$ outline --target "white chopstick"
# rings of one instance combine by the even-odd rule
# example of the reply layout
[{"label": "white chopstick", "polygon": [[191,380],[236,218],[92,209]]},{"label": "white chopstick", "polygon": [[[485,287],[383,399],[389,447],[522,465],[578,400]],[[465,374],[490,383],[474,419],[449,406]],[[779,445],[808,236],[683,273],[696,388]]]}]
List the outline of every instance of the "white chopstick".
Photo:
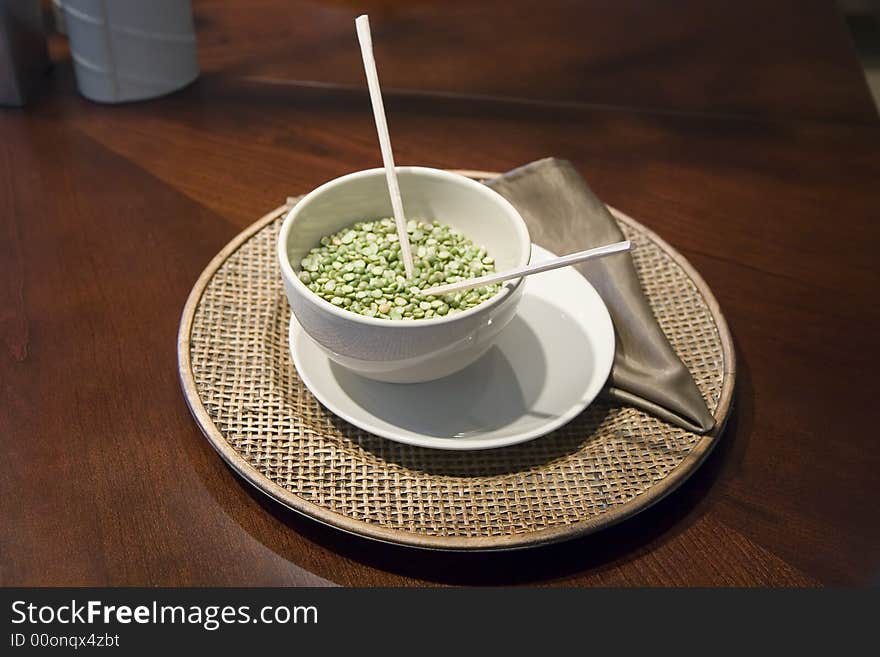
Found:
[{"label": "white chopstick", "polygon": [[407,232],[406,221],[396,173],[390,138],[373,51],[369,19],[367,15],[361,15],[355,21],[377,130],[395,222],[400,243],[401,253],[407,278],[411,278],[413,271],[413,258]]},{"label": "white chopstick", "polygon": [[630,250],[631,246],[631,241],[627,240],[563,256],[539,263],[515,269],[429,288],[420,291],[420,296],[437,296],[483,286],[515,278],[531,275]]}]

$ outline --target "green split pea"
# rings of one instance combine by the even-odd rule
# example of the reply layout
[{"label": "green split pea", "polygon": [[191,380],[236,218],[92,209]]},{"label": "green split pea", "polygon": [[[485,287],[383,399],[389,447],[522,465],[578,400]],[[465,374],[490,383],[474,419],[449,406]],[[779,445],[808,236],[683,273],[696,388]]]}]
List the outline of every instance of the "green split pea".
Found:
[{"label": "green split pea", "polygon": [[422,296],[419,290],[494,273],[494,261],[485,248],[477,246],[455,229],[437,222],[407,221],[407,231],[413,254],[414,266],[412,279],[406,279],[395,223],[392,219],[384,218],[379,220],[359,222],[332,235],[324,237],[302,260],[298,277],[313,292],[336,306],[370,317],[394,320],[426,319],[456,313],[480,304],[498,292],[500,286],[495,284],[440,296]]}]

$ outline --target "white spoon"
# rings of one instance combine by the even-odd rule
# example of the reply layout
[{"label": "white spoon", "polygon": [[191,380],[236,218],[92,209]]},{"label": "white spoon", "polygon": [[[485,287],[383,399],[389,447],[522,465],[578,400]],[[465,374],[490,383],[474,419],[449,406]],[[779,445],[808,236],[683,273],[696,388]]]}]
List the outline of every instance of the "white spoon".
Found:
[{"label": "white spoon", "polygon": [[407,278],[411,278],[413,271],[413,261],[411,248],[408,238],[406,223],[395,167],[391,144],[373,51],[369,19],[367,15],[361,15],[355,21],[377,130],[396,227],[401,247],[401,254]]},{"label": "white spoon", "polygon": [[491,284],[515,278],[527,276],[556,269],[585,261],[631,250],[631,241],[627,240],[570,254],[539,263],[507,271],[464,280],[421,290],[419,295],[424,296],[433,295],[437,296]]}]

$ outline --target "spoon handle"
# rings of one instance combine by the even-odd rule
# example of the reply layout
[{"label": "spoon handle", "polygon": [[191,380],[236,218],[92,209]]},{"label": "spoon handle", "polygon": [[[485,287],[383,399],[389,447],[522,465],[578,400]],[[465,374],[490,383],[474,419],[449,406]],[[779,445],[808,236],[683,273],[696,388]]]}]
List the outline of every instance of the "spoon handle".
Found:
[{"label": "spoon handle", "polygon": [[386,178],[401,250],[401,254],[407,277],[412,276],[413,262],[407,231],[406,222],[398,182],[391,143],[373,50],[369,20],[367,15],[361,15],[355,20],[357,36],[359,40],[380,147],[386,174]]},{"label": "spoon handle", "polygon": [[598,258],[631,250],[631,242],[627,240],[559,257],[543,262],[489,275],[425,289],[420,292],[421,296],[436,295],[441,295],[487,285],[515,278],[536,274]]}]

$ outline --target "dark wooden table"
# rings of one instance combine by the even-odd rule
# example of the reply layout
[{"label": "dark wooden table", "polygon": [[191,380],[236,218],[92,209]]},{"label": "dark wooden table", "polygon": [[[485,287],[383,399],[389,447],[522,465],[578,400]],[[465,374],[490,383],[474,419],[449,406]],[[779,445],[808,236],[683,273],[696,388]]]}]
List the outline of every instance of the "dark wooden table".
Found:
[{"label": "dark wooden table", "polygon": [[0,474],[0,585],[568,584],[637,585],[830,585],[880,583],[880,457],[872,411],[878,395],[880,126],[843,25],[830,2],[546,2],[537,16],[521,3],[369,2],[397,162],[502,171],[551,153],[571,159],[603,199],[642,221],[683,252],[713,287],[737,341],[739,374],[734,415],[718,448],[693,478],[660,504],[615,528],[574,542],[520,553],[487,555],[430,553],[370,543],[303,519],[255,493],[221,462],[190,418],[177,381],[175,346],[178,318],[190,286],[213,255],[240,230],[285,199],[330,178],[380,163],[351,20],[364,2],[194,2],[204,74],[196,85],[164,99],[121,106],[94,105],[78,96],[63,41],[51,44],[57,66],[47,90],[28,110],[0,110],[0,438],[5,455]]}]

